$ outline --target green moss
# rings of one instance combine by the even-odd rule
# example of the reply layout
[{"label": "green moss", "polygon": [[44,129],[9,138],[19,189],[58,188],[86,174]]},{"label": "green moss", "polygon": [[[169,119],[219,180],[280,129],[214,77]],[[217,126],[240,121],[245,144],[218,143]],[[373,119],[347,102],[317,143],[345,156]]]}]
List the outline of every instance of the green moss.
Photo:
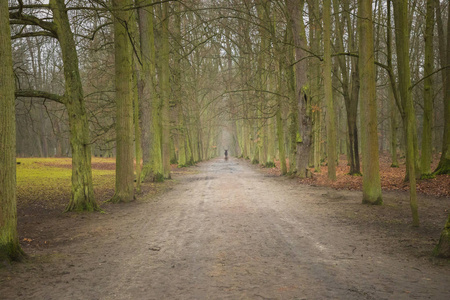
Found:
[{"label": "green moss", "polygon": [[362,173],[358,172],[353,172],[355,173],[347,173],[347,175],[354,176],[362,176]]},{"label": "green moss", "polygon": [[164,175],[160,173],[157,173],[156,175],[155,173],[154,182],[163,182],[164,180]]},{"label": "green moss", "polygon": [[267,168],[274,168],[276,166],[274,162],[270,161],[268,162],[266,162],[264,166]]},{"label": "green moss", "polygon": [[6,243],[0,242],[0,267],[3,265],[2,262],[6,262],[8,263],[14,261],[21,261],[25,256],[25,254],[18,243],[8,242]]},{"label": "green moss", "polygon": [[255,158],[254,158],[251,163],[254,164],[259,164],[259,160]]},{"label": "green moss", "polygon": [[450,174],[450,159],[441,159],[438,166],[434,172],[435,176],[436,175]]},{"label": "green moss", "polygon": [[382,205],[383,203],[382,197],[380,196],[375,199],[370,198],[368,197],[364,197],[362,201],[363,204],[378,205]]},{"label": "green moss", "polygon": [[436,178],[436,175],[434,174],[421,174],[420,178],[421,180],[432,179]]},{"label": "green moss", "polygon": [[438,245],[434,248],[433,252],[433,256],[445,258],[450,258],[450,232],[448,229],[442,231]]}]

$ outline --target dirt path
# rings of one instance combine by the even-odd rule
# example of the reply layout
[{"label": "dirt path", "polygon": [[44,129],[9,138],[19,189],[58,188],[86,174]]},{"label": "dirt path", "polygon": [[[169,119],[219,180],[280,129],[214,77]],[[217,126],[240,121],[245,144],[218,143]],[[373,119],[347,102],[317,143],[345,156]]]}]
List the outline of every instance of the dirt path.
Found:
[{"label": "dirt path", "polygon": [[0,271],[0,299],[447,299],[450,294],[450,265],[446,261],[437,264],[426,257],[417,257],[399,247],[401,241],[391,245],[392,240],[369,226],[357,226],[347,218],[342,218],[342,207],[356,205],[359,194],[354,192],[338,192],[327,189],[295,185],[292,180],[266,175],[241,161],[233,159],[226,161],[218,159],[198,165],[198,173],[179,177],[173,188],[152,200],[107,207],[108,214],[63,217],[61,221],[68,220],[74,225],[54,239],[49,247],[36,251],[31,262]]}]

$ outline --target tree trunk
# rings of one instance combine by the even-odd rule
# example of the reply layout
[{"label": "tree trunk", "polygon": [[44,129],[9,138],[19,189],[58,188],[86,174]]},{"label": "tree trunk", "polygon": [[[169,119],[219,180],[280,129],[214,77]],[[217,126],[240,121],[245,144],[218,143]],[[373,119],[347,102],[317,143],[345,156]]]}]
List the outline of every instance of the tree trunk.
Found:
[{"label": "tree trunk", "polygon": [[450,258],[450,214],[448,218],[444,227],[444,228],[441,233],[440,239],[438,244],[435,248],[433,252],[434,255],[439,257]]},{"label": "tree trunk", "polygon": [[143,0],[138,2],[141,7],[139,10],[139,28],[141,59],[142,65],[139,86],[141,106],[142,130],[143,163],[142,178],[145,181],[159,181],[163,178],[162,171],[161,143],[160,124],[160,110],[159,99],[156,93],[154,84],[156,71],[155,60],[155,48],[153,18],[153,11],[152,0]]},{"label": "tree trunk", "polygon": [[[320,67],[320,61],[317,59],[310,59],[309,63],[310,91],[312,124],[312,161],[311,161],[314,167],[314,172],[320,173],[321,163],[322,133],[322,114],[323,110],[322,99]],[[309,31],[310,43],[310,48],[313,53],[320,53],[321,31],[319,4],[316,1],[308,0],[308,8],[311,27]]]},{"label": "tree trunk", "polygon": [[24,254],[20,246],[17,229],[16,187],[16,136],[15,113],[15,98],[14,94],[15,90],[11,44],[8,5],[8,1],[1,1],[0,4],[0,100],[0,206],[0,263],[7,262],[14,260],[20,260]]},{"label": "tree trunk", "polygon": [[186,130],[184,122],[183,107],[183,103],[182,99],[186,98],[182,95],[182,85],[181,78],[183,77],[182,72],[182,45],[181,27],[180,4],[178,3],[175,4],[176,9],[174,29],[175,31],[173,35],[176,41],[175,45],[174,70],[173,80],[175,105],[174,112],[176,122],[176,126],[175,145],[178,150],[178,157],[177,159],[178,167],[183,167],[187,166],[186,149]]},{"label": "tree trunk", "polygon": [[[142,170],[141,162],[142,160],[142,154],[141,133],[141,129],[139,113],[139,107],[140,109],[138,92],[137,83],[138,77],[133,75],[133,87],[135,87],[132,92],[133,96],[133,118],[134,122],[135,150],[135,156],[136,184],[136,188],[137,192],[141,192]],[[135,66],[135,70],[139,69]]]},{"label": "tree trunk", "polygon": [[398,120],[396,110],[395,101],[393,93],[392,87],[388,87],[389,91],[389,97],[390,121],[390,141],[391,163],[391,167],[395,168],[399,167],[397,151],[397,140]]},{"label": "tree trunk", "polygon": [[[438,165],[434,173],[437,175],[446,174],[450,174],[450,70],[449,66],[450,60],[450,16],[447,21],[447,39],[446,60],[445,64],[447,67],[445,70],[444,93],[444,128],[443,139],[442,152],[440,160]],[[448,5],[448,11],[450,14],[450,5]],[[444,55],[441,56],[444,57]]]},{"label": "tree trunk", "polygon": [[[289,173],[293,174],[297,172],[296,165],[296,151],[297,141],[298,117],[298,113],[296,97],[295,74],[293,65],[292,65],[295,60],[294,54],[294,50],[291,46],[287,46],[289,51],[286,51],[286,59],[285,68],[287,76],[288,85],[289,103],[289,118],[290,122],[289,127],[289,169]],[[293,45],[292,26],[291,21],[288,21],[288,27],[287,31],[288,39],[288,44]]]},{"label": "tree trunk", "polygon": [[134,179],[133,156],[134,152],[133,147],[133,98],[132,57],[131,44],[129,39],[127,29],[131,26],[127,22],[132,20],[130,11],[125,9],[131,5],[131,0],[113,0],[112,3],[115,11],[114,20],[115,71],[116,103],[116,146],[117,150],[116,157],[116,187],[115,194],[110,201],[115,203],[120,202],[129,202],[134,200]]},{"label": "tree trunk", "polygon": [[[450,16],[447,22],[447,49],[446,58],[442,53],[441,58],[441,63],[445,63],[447,66],[445,73],[444,79],[444,125],[443,150],[439,164],[435,172],[437,174],[450,174],[450,102],[450,70],[448,66],[450,60]],[[450,258],[450,214],[442,231],[439,242],[433,252],[435,256]],[[450,4],[447,8],[450,14]],[[440,18],[440,13],[437,13],[437,17]]]},{"label": "tree trunk", "polygon": [[403,123],[406,130],[406,151],[407,169],[409,174],[410,196],[410,204],[412,212],[413,222],[413,226],[419,226],[419,220],[416,190],[416,168],[415,163],[416,161],[414,145],[415,125],[415,114],[410,87],[411,85],[409,59],[409,35],[407,26],[408,22],[408,0],[393,0],[394,14],[394,18],[396,30],[395,39],[396,37],[398,74],[399,78],[399,90],[404,114]]},{"label": "tree trunk", "polygon": [[304,34],[303,24],[303,20],[301,12],[305,1],[286,0],[287,10],[288,16],[292,25],[293,36],[295,45],[296,61],[298,61],[295,66],[296,84],[296,95],[299,114],[299,138],[297,141],[297,175],[301,178],[309,177],[309,156],[311,144],[311,119],[309,115],[310,98],[306,87],[307,83],[306,72],[307,68],[307,64],[304,59],[305,55],[304,50],[306,43],[306,38]]},{"label": "tree trunk", "polygon": [[100,210],[94,198],[91,163],[91,142],[89,136],[89,126],[85,106],[81,80],[79,72],[77,52],[65,5],[63,0],[51,0],[50,5],[52,10],[58,38],[61,48],[62,58],[64,65],[65,89],[64,100],[68,111],[70,132],[70,141],[72,152],[72,197],[65,211],[89,211]]},{"label": "tree trunk", "polygon": [[377,125],[376,81],[375,76],[374,51],[373,34],[372,9],[372,1],[360,0],[358,12],[359,32],[359,64],[360,86],[362,142],[361,144],[363,156],[363,203],[378,205],[382,205],[381,182],[380,182]]},{"label": "tree trunk", "polygon": [[162,17],[161,44],[161,52],[160,56],[161,60],[161,76],[160,83],[161,85],[162,107],[161,117],[162,121],[162,156],[163,172],[164,178],[170,179],[170,128],[171,124],[170,115],[170,84],[169,80],[170,76],[169,61],[169,3],[167,2],[162,4],[162,12],[161,19]]},{"label": "tree trunk", "polygon": [[[285,175],[287,172],[285,142],[284,128],[282,116],[282,104],[281,97],[277,97],[277,109],[276,113],[277,131],[278,147],[281,172],[281,175]],[[283,60],[280,56],[279,69],[278,90],[281,91],[282,79],[282,70]]]},{"label": "tree trunk", "polygon": [[332,74],[331,69],[332,65],[331,48],[331,0],[324,0],[323,33],[324,31],[324,68],[323,72],[324,90],[326,106],[327,136],[327,146],[328,178],[334,182],[336,179],[336,133],[335,114],[333,97],[332,86]]},{"label": "tree trunk", "polygon": [[424,116],[422,137],[421,162],[421,176],[425,177],[429,176],[431,172],[432,146],[432,130],[433,108],[433,82],[431,74],[433,72],[434,58],[434,49],[433,45],[434,39],[434,0],[427,0],[426,24],[425,33],[425,53],[424,72],[424,76],[428,76],[424,81]]},{"label": "tree trunk", "polygon": [[[342,87],[347,119],[348,142],[349,142],[347,157],[348,162],[350,166],[350,175],[361,175],[358,143],[357,116],[360,87],[358,69],[358,59],[353,57],[351,59],[352,68],[351,69],[350,78],[349,78],[347,62],[344,56],[339,56],[338,60],[342,76]],[[344,46],[342,38],[345,34],[344,29],[346,23],[349,40],[349,50],[352,52],[356,52],[355,41],[353,32],[353,28],[350,21],[349,6],[348,0],[345,1],[343,1],[343,6],[344,15],[343,19],[336,22],[338,31],[337,38],[337,48],[339,52],[344,52]],[[334,0],[334,7],[335,11],[340,11],[337,0]],[[340,18],[337,14],[335,18]]]}]

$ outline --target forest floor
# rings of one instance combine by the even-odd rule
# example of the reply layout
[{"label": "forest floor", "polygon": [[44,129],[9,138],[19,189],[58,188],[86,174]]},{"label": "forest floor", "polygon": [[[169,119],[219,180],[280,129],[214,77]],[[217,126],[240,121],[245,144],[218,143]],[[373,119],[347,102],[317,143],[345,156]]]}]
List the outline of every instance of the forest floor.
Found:
[{"label": "forest floor", "polygon": [[[299,183],[306,184],[313,186],[324,186],[331,187],[338,190],[362,190],[362,176],[352,176],[348,174],[350,170],[345,155],[341,155],[336,171],[337,181],[332,181],[327,178],[327,173],[328,169],[326,164],[322,164],[319,170],[310,169],[312,174],[312,178],[298,180]],[[405,181],[406,166],[404,158],[399,158],[399,167],[391,167],[391,160],[389,155],[382,155],[379,160],[380,174],[380,178],[383,191],[409,191],[409,183]],[[417,180],[416,190],[421,194],[441,197],[450,197],[450,175],[440,175],[433,178]],[[266,168],[265,171],[271,174],[277,175],[281,175],[280,166],[280,161],[275,161],[276,168]],[[440,156],[435,155],[431,164],[432,171],[437,167]]]},{"label": "forest floor", "polygon": [[[345,186],[338,189],[321,186],[323,179],[316,175],[314,181],[299,185],[297,180],[277,176],[276,169],[262,169],[245,161],[232,158],[228,160],[216,159],[185,169],[174,169],[174,179],[160,185],[146,184],[137,200],[127,204],[102,204],[103,213],[60,213],[66,203],[61,200],[49,201],[45,194],[36,200],[19,199],[18,210],[20,240],[28,257],[26,261],[0,268],[0,299],[447,299],[450,292],[450,261],[431,257],[431,252],[438,239],[450,207],[450,196],[419,193],[420,228],[412,228],[408,196],[402,189],[383,192],[383,206],[361,205],[361,192]],[[111,189],[97,191],[100,199],[110,197]]]}]

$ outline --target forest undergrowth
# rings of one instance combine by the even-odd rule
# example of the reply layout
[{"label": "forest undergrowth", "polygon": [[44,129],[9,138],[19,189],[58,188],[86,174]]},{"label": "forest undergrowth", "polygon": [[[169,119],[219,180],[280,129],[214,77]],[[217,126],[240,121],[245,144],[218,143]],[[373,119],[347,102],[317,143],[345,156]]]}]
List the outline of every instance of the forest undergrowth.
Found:
[{"label": "forest undergrowth", "polygon": [[[299,179],[299,183],[315,186],[326,186],[341,190],[362,190],[362,176],[355,176],[349,175],[349,168],[345,156],[340,156],[336,171],[337,180],[333,182],[327,178],[327,167],[324,162],[318,172],[311,168],[312,178]],[[380,155],[380,170],[381,186],[384,191],[409,191],[409,184],[404,180],[406,169],[405,158],[399,159],[400,167],[392,167],[389,155]],[[439,197],[450,197],[450,175],[438,175],[433,178],[417,180],[417,191],[422,194]],[[280,161],[276,161],[275,166],[277,167],[265,170],[274,175],[280,175]],[[439,163],[439,156],[434,156],[432,166],[433,171]]]}]

